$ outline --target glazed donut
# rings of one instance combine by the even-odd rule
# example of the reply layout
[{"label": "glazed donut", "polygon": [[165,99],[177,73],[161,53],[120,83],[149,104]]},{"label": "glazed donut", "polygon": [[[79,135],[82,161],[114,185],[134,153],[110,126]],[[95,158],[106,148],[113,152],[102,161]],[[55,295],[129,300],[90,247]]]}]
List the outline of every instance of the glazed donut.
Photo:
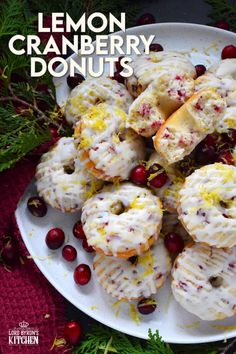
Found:
[{"label": "glazed donut", "polygon": [[113,106],[117,106],[127,112],[129,107],[132,102],[132,98],[129,93],[126,89],[124,85],[119,83],[115,80],[109,78],[101,77],[99,78],[95,78],[87,79],[73,89],[70,94],[67,100],[65,107],[65,116],[68,123],[75,125],[84,113],[85,114],[90,107],[93,107],[98,104],[104,102]]},{"label": "glazed donut", "polygon": [[[173,213],[177,213],[178,195],[179,190],[183,187],[183,178],[178,170],[175,166],[171,165],[167,165],[166,161],[165,161],[156,151],[152,153],[147,162],[147,168],[151,168],[155,170],[155,165],[157,172],[153,173],[149,176],[148,181],[149,186],[154,192],[161,200],[163,205],[163,209],[169,212]],[[155,188],[150,184],[151,180],[157,176],[161,170],[161,166],[166,173],[168,177],[167,181],[163,186],[159,188]],[[159,170],[158,165],[160,168]]]},{"label": "glazed donut", "polygon": [[154,196],[148,189],[133,185],[127,182],[123,184],[104,187],[102,191],[91,198],[84,204],[81,218],[85,234],[89,245],[95,248],[95,250],[106,255],[121,258],[127,258],[140,254],[148,249],[157,240],[161,228],[162,216],[161,202],[158,197]]},{"label": "glazed donut", "polygon": [[172,272],[172,288],[173,294],[177,302],[186,310],[194,314],[203,320],[210,321],[217,320],[221,320],[227,317],[230,317],[236,314],[235,293],[236,295],[236,247],[229,249],[218,249],[200,244],[193,244],[189,247],[186,247],[182,253],[176,259]]},{"label": "glazed donut", "polygon": [[214,164],[205,166],[197,170],[192,174],[186,178],[183,188],[179,192],[179,203],[178,210],[179,218],[188,232],[195,240],[217,248],[224,247],[232,247],[236,245],[236,167],[229,165],[225,165],[221,163]]},{"label": "glazed donut", "polygon": [[160,52],[152,52],[138,56],[131,64],[133,71],[133,75],[126,79],[126,85],[128,90],[132,96],[136,97],[144,91],[151,82],[157,79],[164,74],[183,75],[194,78],[196,77],[196,71],[194,66],[187,57],[183,54],[176,52],[169,52],[164,51]]},{"label": "glazed donut", "polygon": [[161,238],[160,238],[153,247],[143,254],[126,260],[99,254],[95,256],[93,265],[95,274],[98,281],[108,294],[119,299],[132,300],[136,299],[147,298],[156,293],[158,289],[162,286],[170,272],[171,268],[171,260],[167,251]]},{"label": "glazed donut", "polygon": [[191,153],[196,146],[209,134],[213,133],[221,118],[224,113],[225,107],[225,101],[221,96],[212,89],[206,89],[194,94],[187,102],[171,115],[159,130],[154,138],[154,146],[157,152],[170,164],[180,161],[187,155]]},{"label": "glazed donut", "polygon": [[226,108],[222,117],[219,121],[218,125],[216,127],[216,131],[219,133],[224,133],[231,129],[236,128],[236,81],[229,77],[217,77],[211,72],[207,72],[206,74],[199,77],[195,82],[195,91],[198,92],[204,89],[210,88],[214,88],[221,96],[221,97],[225,99],[226,104]]},{"label": "glazed donut", "polygon": [[234,80],[236,80],[236,59],[234,58],[228,58],[230,59],[225,59],[216,64],[211,66],[208,71],[208,72],[212,73],[216,76],[222,78],[228,77]]},{"label": "glazed donut", "polygon": [[75,137],[78,137],[79,141],[80,158],[91,173],[98,178],[108,181],[119,181],[128,179],[130,172],[139,162],[145,158],[145,149],[143,140],[132,129],[126,129],[126,113],[119,108],[104,103],[93,107],[91,107],[83,117],[75,129]]},{"label": "glazed donut", "polygon": [[72,212],[80,210],[85,200],[102,187],[103,182],[98,180],[85,170],[78,156],[74,143],[74,139],[69,137],[65,137],[60,139],[50,151],[42,155],[41,159],[36,170],[36,184],[39,195],[43,197],[46,202],[54,208],[64,212]]},{"label": "glazed donut", "polygon": [[169,116],[172,113],[184,103],[187,99],[191,97],[194,91],[194,82],[193,78],[183,75],[163,74],[157,79],[153,80],[150,84],[133,102],[130,107],[128,117],[128,126],[135,130],[139,134],[146,137],[152,136],[157,132],[159,128]]}]

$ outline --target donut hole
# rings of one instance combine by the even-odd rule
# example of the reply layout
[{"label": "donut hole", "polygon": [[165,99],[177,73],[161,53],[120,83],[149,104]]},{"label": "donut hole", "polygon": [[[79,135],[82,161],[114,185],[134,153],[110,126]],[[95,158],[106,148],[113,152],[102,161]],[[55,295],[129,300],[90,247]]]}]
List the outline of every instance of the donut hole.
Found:
[{"label": "donut hole", "polygon": [[123,201],[117,201],[115,202],[111,205],[110,210],[112,214],[119,215],[125,212],[125,207],[123,203],[121,202]]},{"label": "donut hole", "polygon": [[220,276],[211,276],[209,279],[209,281],[212,286],[212,287],[217,288],[219,288],[223,283],[223,278]]},{"label": "donut hole", "polygon": [[73,174],[75,170],[74,162],[68,165],[63,166],[64,170],[65,173],[71,175],[69,174]]}]

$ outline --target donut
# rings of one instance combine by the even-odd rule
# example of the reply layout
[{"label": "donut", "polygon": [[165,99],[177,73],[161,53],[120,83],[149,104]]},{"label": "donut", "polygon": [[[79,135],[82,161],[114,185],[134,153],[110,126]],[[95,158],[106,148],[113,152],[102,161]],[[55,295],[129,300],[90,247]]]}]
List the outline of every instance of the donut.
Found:
[{"label": "donut", "polygon": [[121,109],[104,103],[93,107],[91,107],[83,117],[75,129],[75,137],[78,137],[79,143],[78,148],[80,152],[80,157],[88,170],[96,177],[106,181],[111,181],[115,182],[125,180],[129,178],[130,172],[139,162],[145,158],[145,148],[143,140],[131,129],[126,129],[126,113]]},{"label": "donut", "polygon": [[229,129],[232,129],[236,127],[236,80],[232,79],[232,77],[220,77],[216,77],[214,73],[209,72],[199,77],[195,82],[195,91],[198,92],[204,89],[210,88],[214,88],[220,94],[222,98],[224,98],[226,103],[226,107],[223,115],[216,127],[216,131],[219,133],[227,133]]},{"label": "donut", "polygon": [[170,116],[158,131],[154,138],[154,146],[157,152],[170,164],[180,161],[187,155],[189,155],[198,144],[209,134],[213,133],[224,112],[225,106],[225,100],[217,93],[212,89],[206,89],[194,94],[188,101]]},{"label": "donut", "polygon": [[213,65],[209,68],[208,72],[212,73],[216,76],[222,78],[228,77],[234,80],[236,80],[236,59],[234,58],[230,58],[222,60],[221,61]]},{"label": "donut", "polygon": [[205,166],[199,169],[194,171],[191,175],[186,178],[183,188],[179,192],[179,201],[178,210],[179,218],[188,232],[196,241],[205,243],[205,244],[219,248],[224,247],[232,247],[236,245],[236,167],[229,165],[225,165],[221,163],[214,164]]},{"label": "donut", "polygon": [[209,246],[196,243],[186,247],[182,253],[176,259],[172,272],[172,283],[171,285],[173,294],[176,300],[184,309],[193,314],[206,321],[221,320],[225,318],[230,317],[236,314],[236,247],[229,249],[225,249],[221,248],[217,249]]},{"label": "donut", "polygon": [[138,256],[126,260],[99,254],[95,256],[93,265],[94,267],[94,272],[98,281],[108,294],[119,299],[132,300],[137,300],[143,298],[147,298],[156,293],[157,291],[164,283],[171,270],[171,260],[162,240],[160,237],[153,247],[146,252]]},{"label": "donut", "polygon": [[100,103],[105,102],[108,104],[119,107],[120,108],[127,112],[129,107],[132,102],[132,97],[126,89],[124,85],[119,83],[115,80],[109,78],[101,77],[99,78],[91,78],[87,79],[73,89],[70,94],[67,100],[65,107],[65,116],[68,123],[75,125],[76,123],[87,110],[91,107],[93,107]]},{"label": "donut", "polygon": [[196,77],[196,71],[194,66],[187,57],[183,54],[176,52],[171,52],[164,51],[160,52],[150,52],[149,54],[145,54],[141,55],[134,59],[131,65],[133,69],[133,75],[126,79],[126,86],[128,90],[132,96],[136,97],[143,92],[152,81],[156,80],[160,76],[164,74],[183,75],[194,78]]},{"label": "donut", "polygon": [[157,240],[161,228],[162,216],[161,202],[158,197],[154,196],[148,189],[133,185],[128,182],[122,184],[107,186],[99,193],[95,195],[85,202],[82,210],[82,214],[81,218],[85,234],[89,245],[95,248],[95,250],[106,255],[121,258],[128,258],[140,254],[148,249]]},{"label": "donut", "polygon": [[103,182],[98,180],[85,170],[78,156],[74,143],[74,139],[70,137],[65,137],[60,139],[50,151],[42,155],[41,159],[36,169],[36,184],[39,195],[52,207],[64,212],[73,212],[80,210],[85,200],[102,187]]},{"label": "donut", "polygon": [[[178,195],[179,190],[183,187],[183,179],[179,171],[175,166],[171,165],[167,165],[165,160],[155,151],[151,154],[147,163],[147,168],[154,170],[150,175],[148,179],[148,185],[161,200],[163,205],[163,209],[169,212],[173,213],[177,213]],[[165,171],[168,177],[167,181],[162,187],[158,188],[153,187],[151,183],[152,179],[156,177],[161,171]]]},{"label": "donut", "polygon": [[128,117],[128,126],[135,130],[139,134],[146,137],[153,136],[168,117],[172,113],[184,103],[187,99],[191,97],[194,91],[194,79],[185,75],[173,75],[164,73],[157,79],[153,80],[150,84],[133,102],[130,107]]}]

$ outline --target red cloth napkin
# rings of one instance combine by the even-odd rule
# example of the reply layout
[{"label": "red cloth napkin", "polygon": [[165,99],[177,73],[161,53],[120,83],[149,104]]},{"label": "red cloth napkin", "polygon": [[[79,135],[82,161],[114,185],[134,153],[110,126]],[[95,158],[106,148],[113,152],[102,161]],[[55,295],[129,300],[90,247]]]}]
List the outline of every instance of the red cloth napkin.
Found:
[{"label": "red cloth napkin", "polygon": [[[16,265],[10,273],[0,264],[0,311],[1,315],[0,326],[0,354],[7,354],[15,353],[20,354],[35,354],[62,353],[64,349],[55,348],[51,353],[50,349],[55,337],[61,337],[63,327],[66,321],[64,303],[63,297],[54,289],[40,272],[32,260],[27,260],[26,256],[28,252],[23,242],[15,220],[14,213],[18,202],[28,184],[34,175],[35,169],[35,164],[27,159],[18,163],[15,167],[0,174],[0,238],[6,235],[11,235],[16,239],[19,247],[20,253],[25,260],[25,264]],[[9,331],[19,326],[22,321],[28,322],[30,327],[39,330],[39,344],[31,346],[29,345],[15,345],[13,346],[8,344],[9,337]]]}]

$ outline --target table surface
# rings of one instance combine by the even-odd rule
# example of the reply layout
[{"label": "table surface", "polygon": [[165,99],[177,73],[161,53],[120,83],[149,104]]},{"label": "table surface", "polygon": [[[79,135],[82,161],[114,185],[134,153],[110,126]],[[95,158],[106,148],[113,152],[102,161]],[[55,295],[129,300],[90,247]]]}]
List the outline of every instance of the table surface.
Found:
[{"label": "table surface", "polygon": [[[157,23],[164,22],[183,22],[205,24],[209,24],[210,20],[207,16],[211,9],[211,7],[202,0],[197,0],[193,1],[189,0],[145,0],[145,6],[143,6],[143,0],[136,0],[140,8],[140,15],[144,13],[152,13],[155,17]],[[85,332],[86,332],[91,325],[98,322],[89,317],[66,300],[66,307],[67,315],[68,319],[72,319],[77,320],[82,324]],[[78,299],[79,302],[79,296]]]}]

